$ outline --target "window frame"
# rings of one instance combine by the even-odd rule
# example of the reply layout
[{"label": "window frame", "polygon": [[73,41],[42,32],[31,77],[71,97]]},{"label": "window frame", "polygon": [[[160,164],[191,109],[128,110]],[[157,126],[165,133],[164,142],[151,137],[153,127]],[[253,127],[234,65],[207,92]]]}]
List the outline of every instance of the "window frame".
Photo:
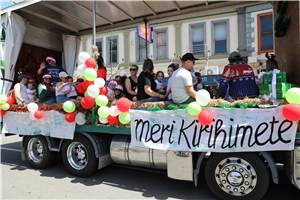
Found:
[{"label": "window frame", "polygon": [[[211,41],[211,56],[215,55],[219,55],[230,54],[230,20],[228,19],[223,19],[221,20],[211,21],[211,36],[212,34]],[[227,35],[226,42],[226,48],[227,52],[221,53],[215,53],[215,41],[214,28],[214,24],[219,24],[222,23],[226,23],[226,37]]]},{"label": "window frame", "polygon": [[[258,49],[257,53],[258,55],[269,52],[274,52],[274,23],[273,12],[272,11],[268,12],[259,14],[257,14],[257,27],[258,43]],[[263,17],[272,17],[273,21],[273,33],[272,31],[273,37],[273,47],[272,49],[268,49],[262,50],[261,44],[262,40],[260,39],[262,39],[261,34],[261,18],[265,18]]]},{"label": "window frame", "polygon": [[112,35],[114,36],[110,36],[106,37],[106,53],[107,51],[106,56],[107,64],[111,64],[110,61],[110,50],[109,45],[110,39],[117,39],[117,61],[115,62],[111,62],[114,63],[119,63],[119,40],[118,36],[120,35]]},{"label": "window frame", "polygon": [[[169,40],[168,31],[168,27],[165,28],[155,29],[153,31],[154,36],[153,34],[153,60],[165,60],[169,59]],[[158,59],[156,57],[156,52],[157,54],[156,49],[156,36],[157,32],[163,32],[165,31],[166,33],[166,58],[162,58]]]},{"label": "window frame", "polygon": [[[193,27],[198,27],[202,26],[203,28],[203,44],[206,45],[207,45],[206,29],[206,22],[201,22],[197,23],[189,24],[189,46],[192,47],[191,52],[192,50],[191,54],[192,52],[195,56],[196,54],[193,53],[193,38],[192,31]],[[204,52],[205,53],[202,55],[206,56],[207,52]],[[204,51],[205,51],[205,49],[204,47]]]},{"label": "window frame", "polygon": [[[99,37],[101,38],[96,38],[96,44],[98,39],[98,41],[101,41],[101,44],[102,48],[101,46],[102,50],[100,56],[104,57],[103,56],[103,46],[104,40],[103,42],[103,37]],[[91,39],[91,47],[93,44],[93,39]],[[91,53],[93,53],[92,51]],[[99,52],[99,49],[98,50]]]},{"label": "window frame", "polygon": [[[137,32],[135,32],[135,37],[136,51],[136,62],[141,62],[145,61],[143,60],[138,59],[141,57],[139,57],[140,55],[140,51],[139,51],[140,49],[139,44],[139,40],[140,36],[137,35]],[[151,43],[147,41],[147,44],[148,54],[149,56],[150,49],[150,45]]]}]

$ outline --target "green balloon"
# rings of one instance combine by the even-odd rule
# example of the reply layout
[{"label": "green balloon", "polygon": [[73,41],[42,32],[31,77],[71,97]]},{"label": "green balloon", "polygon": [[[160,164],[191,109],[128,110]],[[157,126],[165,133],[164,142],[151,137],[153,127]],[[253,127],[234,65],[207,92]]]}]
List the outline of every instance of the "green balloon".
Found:
[{"label": "green balloon", "polygon": [[7,110],[10,108],[10,105],[7,103],[3,104],[2,103],[1,109],[6,111]]},{"label": "green balloon", "polygon": [[84,72],[84,76],[87,80],[92,81],[94,81],[97,77],[97,73],[95,69],[91,68],[87,68]]},{"label": "green balloon", "polygon": [[121,114],[120,112],[118,119],[119,117],[119,121],[123,124],[128,124],[130,122],[131,118],[128,112],[122,112]]},{"label": "green balloon", "polygon": [[108,103],[108,98],[104,95],[99,95],[96,99],[96,104],[99,106],[106,106]]},{"label": "green balloon", "polygon": [[286,100],[290,103],[300,104],[300,88],[295,88],[297,87],[293,88],[292,88],[287,91],[286,96]]},{"label": "green balloon", "polygon": [[0,103],[5,104],[7,101],[7,96],[5,95],[0,95]]},{"label": "green balloon", "polygon": [[102,118],[107,118],[109,115],[109,108],[106,106],[101,106],[98,110],[98,115]]},{"label": "green balloon", "polygon": [[84,93],[84,96],[89,96],[86,90]]},{"label": "green balloon", "polygon": [[188,113],[194,116],[195,116],[199,115],[202,110],[202,108],[200,104],[196,102],[193,102],[189,104],[188,107]]},{"label": "green balloon", "polygon": [[63,105],[63,107],[64,111],[70,113],[70,112],[74,112],[76,108],[75,104],[71,101],[66,101]]}]

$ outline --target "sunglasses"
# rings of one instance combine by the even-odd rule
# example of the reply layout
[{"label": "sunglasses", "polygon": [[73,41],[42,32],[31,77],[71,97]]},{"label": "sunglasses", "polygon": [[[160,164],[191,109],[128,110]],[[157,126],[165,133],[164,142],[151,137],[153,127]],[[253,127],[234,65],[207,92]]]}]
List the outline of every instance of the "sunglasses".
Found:
[{"label": "sunglasses", "polygon": [[120,91],[121,92],[123,90],[117,89],[114,90],[116,91]]},{"label": "sunglasses", "polygon": [[51,78],[43,78],[46,80],[51,80]]},{"label": "sunglasses", "polygon": [[130,71],[136,71],[138,69],[131,68]]},{"label": "sunglasses", "polygon": [[192,64],[195,64],[195,60],[191,60],[190,61],[194,63]]}]

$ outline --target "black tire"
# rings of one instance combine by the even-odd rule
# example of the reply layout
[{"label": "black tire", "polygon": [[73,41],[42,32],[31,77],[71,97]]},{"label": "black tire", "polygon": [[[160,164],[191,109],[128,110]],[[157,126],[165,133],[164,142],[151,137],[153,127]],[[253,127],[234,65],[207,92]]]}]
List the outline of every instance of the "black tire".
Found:
[{"label": "black tire", "polygon": [[85,136],[78,134],[76,134],[73,140],[65,140],[62,146],[62,160],[64,164],[65,167],[69,173],[75,176],[82,177],[86,177],[93,173],[97,170],[98,162],[98,158],[95,157],[95,152],[93,147],[91,143]]},{"label": "black tire", "polygon": [[24,147],[26,159],[27,161],[33,168],[42,169],[47,167],[54,163],[54,162],[57,157],[57,153],[49,150],[47,141],[45,137],[43,136],[26,136],[24,139]]},{"label": "black tire", "polygon": [[226,200],[258,200],[262,198],[268,190],[269,184],[269,174],[267,169],[265,165],[258,155],[251,153],[216,153],[211,156],[208,161],[205,170],[205,175],[206,181],[210,189],[219,199]]}]

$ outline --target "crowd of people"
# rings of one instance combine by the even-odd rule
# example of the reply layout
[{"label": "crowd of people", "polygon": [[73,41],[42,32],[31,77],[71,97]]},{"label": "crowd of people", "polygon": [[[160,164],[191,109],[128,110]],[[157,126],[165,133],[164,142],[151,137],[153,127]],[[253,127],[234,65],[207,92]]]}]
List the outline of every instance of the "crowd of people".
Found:
[{"label": "crowd of people", "polygon": [[[167,68],[167,72],[169,77],[167,81],[164,81],[165,76],[163,71],[154,72],[154,67],[153,62],[150,58],[145,59],[140,74],[138,65],[132,64],[129,69],[130,73],[130,77],[122,76],[124,77],[116,76],[117,79],[109,80],[107,96],[110,101],[124,97],[132,101],[148,102],[161,101],[169,101],[175,103],[180,103],[187,104],[195,101],[197,91],[203,89],[201,71],[196,73],[193,69],[196,59],[192,53],[186,53],[182,58],[182,64],[171,63]],[[26,87],[29,76],[20,74],[18,78],[20,82],[14,86],[15,96],[18,104],[23,105],[32,102],[38,102],[47,104],[60,103],[67,101],[71,101],[79,103],[82,99],[84,95],[79,95],[73,82],[73,78],[61,67],[56,65],[56,60],[52,55],[46,58],[46,62],[41,64],[37,74],[42,74],[42,82],[35,89],[35,84],[31,79]],[[225,67],[221,78],[218,82],[214,79],[219,89],[218,95],[222,98],[226,98],[237,99],[247,97],[251,98],[258,96],[258,88],[256,84],[254,72],[250,66],[243,62],[241,55],[237,52],[232,52],[229,57],[229,64]]]}]

